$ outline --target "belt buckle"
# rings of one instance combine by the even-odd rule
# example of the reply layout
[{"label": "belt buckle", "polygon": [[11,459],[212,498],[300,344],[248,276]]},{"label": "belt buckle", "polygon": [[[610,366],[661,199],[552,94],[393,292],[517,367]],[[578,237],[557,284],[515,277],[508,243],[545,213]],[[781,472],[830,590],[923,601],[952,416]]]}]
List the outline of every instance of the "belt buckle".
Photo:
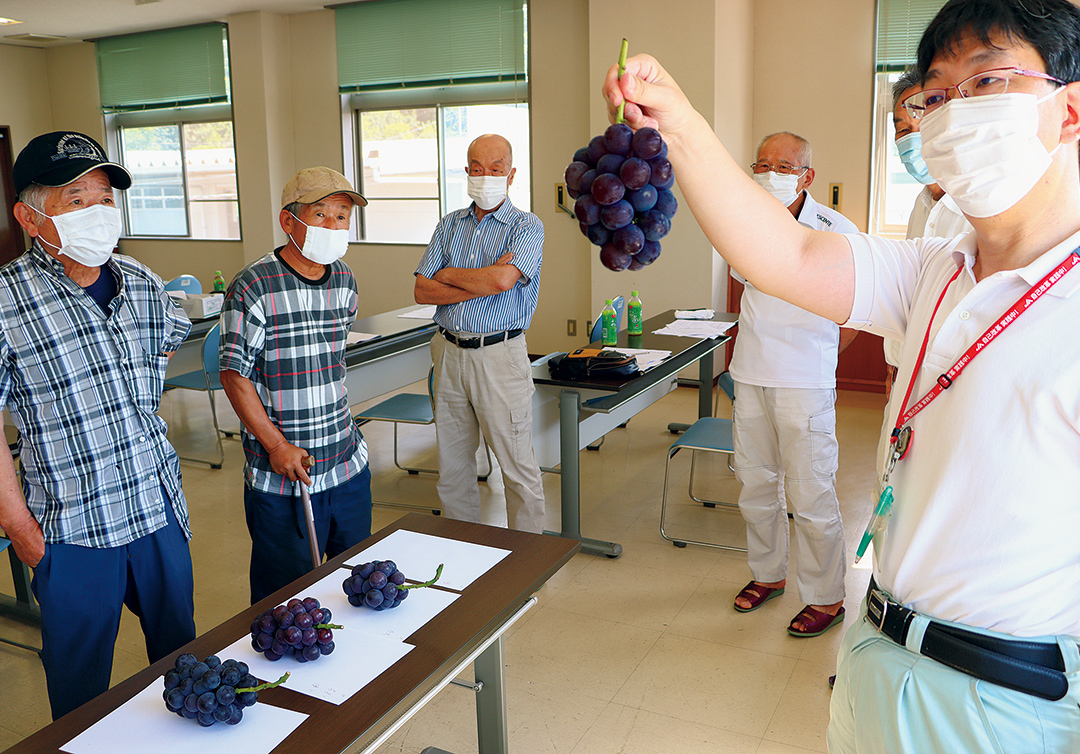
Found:
[{"label": "belt buckle", "polygon": [[[875,588],[870,590],[870,598],[867,602],[867,610],[866,619],[877,631],[882,632],[888,610],[888,600],[880,590]],[[876,618],[872,617],[872,611],[873,613],[880,603],[880,615]]]}]

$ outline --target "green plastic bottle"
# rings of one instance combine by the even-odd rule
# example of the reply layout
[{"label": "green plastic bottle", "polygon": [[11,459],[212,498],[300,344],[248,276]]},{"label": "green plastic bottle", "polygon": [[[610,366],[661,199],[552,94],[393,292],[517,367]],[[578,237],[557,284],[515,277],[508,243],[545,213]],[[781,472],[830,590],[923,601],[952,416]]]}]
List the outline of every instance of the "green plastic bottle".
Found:
[{"label": "green plastic bottle", "polygon": [[604,308],[601,313],[602,323],[602,346],[613,346],[617,344],[616,312],[614,308],[612,299],[608,299]]},{"label": "green plastic bottle", "polygon": [[636,336],[642,335],[643,330],[642,325],[643,320],[642,313],[642,303],[637,291],[632,291],[627,313],[628,317],[628,334]]},{"label": "green plastic bottle", "polygon": [[224,279],[220,270],[215,272],[213,284],[213,292],[224,292],[226,288]]}]

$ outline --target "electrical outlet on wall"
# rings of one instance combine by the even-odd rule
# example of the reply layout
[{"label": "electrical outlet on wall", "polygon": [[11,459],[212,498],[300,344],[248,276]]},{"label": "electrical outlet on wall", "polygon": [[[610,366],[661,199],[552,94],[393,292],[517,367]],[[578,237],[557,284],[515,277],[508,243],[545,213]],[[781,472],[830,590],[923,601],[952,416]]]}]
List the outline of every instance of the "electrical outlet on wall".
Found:
[{"label": "electrical outlet on wall", "polygon": [[567,319],[567,335],[571,337],[575,337],[577,332],[577,324],[576,320],[572,319]]}]

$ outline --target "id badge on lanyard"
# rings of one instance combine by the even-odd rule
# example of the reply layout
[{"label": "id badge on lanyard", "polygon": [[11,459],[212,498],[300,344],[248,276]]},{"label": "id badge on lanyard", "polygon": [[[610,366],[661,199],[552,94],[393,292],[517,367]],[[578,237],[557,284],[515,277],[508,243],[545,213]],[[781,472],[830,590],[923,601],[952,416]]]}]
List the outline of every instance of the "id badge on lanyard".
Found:
[{"label": "id badge on lanyard", "polygon": [[996,337],[1032,305],[1044,293],[1055,284],[1080,261],[1079,250],[1073,252],[1056,268],[1030,289],[972,344],[948,371],[938,377],[934,386],[916,404],[906,408],[924,359],[933,322],[949,287],[961,273],[962,266],[946,283],[932,313],[890,440],[890,450],[882,477],[874,492],[874,511],[856,552],[855,563],[859,562],[873,539],[885,531],[891,513],[895,495],[889,479],[897,461],[902,460],[910,449],[913,438],[911,420],[951,385],[967,365]]}]

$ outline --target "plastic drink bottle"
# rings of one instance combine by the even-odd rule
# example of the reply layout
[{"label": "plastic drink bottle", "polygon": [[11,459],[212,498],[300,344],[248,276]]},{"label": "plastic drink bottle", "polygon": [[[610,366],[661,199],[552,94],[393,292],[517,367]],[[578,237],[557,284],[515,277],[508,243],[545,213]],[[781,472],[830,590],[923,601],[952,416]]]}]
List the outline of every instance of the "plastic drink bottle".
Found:
[{"label": "plastic drink bottle", "polygon": [[632,291],[630,300],[628,303],[628,327],[627,331],[629,335],[641,335],[643,318],[642,313],[642,303],[637,291]]},{"label": "plastic drink bottle", "polygon": [[608,299],[604,308],[601,313],[602,323],[602,346],[614,346],[617,342],[616,313],[611,299]]},{"label": "plastic drink bottle", "polygon": [[220,270],[215,272],[215,275],[213,283],[213,292],[225,292],[225,281]]}]

